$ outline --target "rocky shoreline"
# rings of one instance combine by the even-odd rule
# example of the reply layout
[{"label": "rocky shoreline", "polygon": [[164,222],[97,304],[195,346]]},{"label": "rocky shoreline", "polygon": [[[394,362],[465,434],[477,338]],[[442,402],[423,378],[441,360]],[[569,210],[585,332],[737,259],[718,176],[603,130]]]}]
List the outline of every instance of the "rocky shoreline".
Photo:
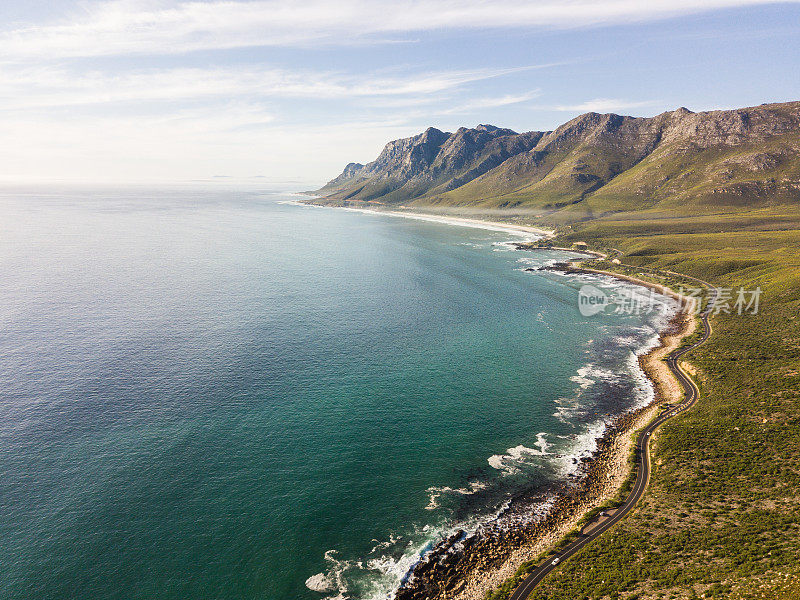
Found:
[{"label": "rocky shoreline", "polygon": [[[682,389],[661,360],[680,344],[681,339],[695,331],[696,321],[689,311],[682,310],[674,315],[665,329],[660,333],[658,346],[639,357],[639,364],[654,386],[656,397],[649,405],[617,417],[597,442],[597,448],[591,458],[586,458],[580,475],[546,490],[514,498],[506,510],[493,520],[480,526],[474,533],[458,532],[441,542],[418,563],[396,594],[395,600],[482,600],[488,592],[512,576],[520,564],[537,557],[575,528],[586,513],[616,496],[631,470],[629,459],[634,447],[634,432],[651,420],[663,403],[679,400]],[[569,272],[603,274],[649,287],[679,300],[680,296],[658,285],[626,276],[577,267],[569,262],[548,267]],[[541,514],[541,506],[547,498],[553,503],[545,514]]]}]

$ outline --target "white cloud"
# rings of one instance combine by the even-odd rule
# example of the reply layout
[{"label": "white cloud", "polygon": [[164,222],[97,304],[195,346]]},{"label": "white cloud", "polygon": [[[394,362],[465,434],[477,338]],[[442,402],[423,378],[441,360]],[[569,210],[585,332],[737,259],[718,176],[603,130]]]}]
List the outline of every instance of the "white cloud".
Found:
[{"label": "white cloud", "polygon": [[[177,68],[127,72],[112,74],[96,71],[82,73],[64,68],[38,65],[34,67],[8,68],[0,71],[0,110],[7,110],[146,101],[169,101],[218,97],[231,98],[242,96],[265,98],[313,98],[320,99],[385,97],[396,103],[403,99],[408,103],[423,101],[432,94],[451,91],[469,83],[511,74],[535,67],[442,71],[390,77],[366,73],[350,74],[238,66],[201,68]],[[512,96],[490,101],[485,106],[521,101]]]},{"label": "white cloud", "polygon": [[541,95],[541,90],[535,90],[530,92],[522,94],[510,94],[497,97],[492,97],[476,98],[461,104],[456,105],[451,108],[443,110],[441,114],[455,114],[468,113],[480,111],[487,109],[518,104],[529,101]]},{"label": "white cloud", "polygon": [[26,58],[78,57],[135,54],[161,54],[255,46],[282,46],[315,43],[350,44],[389,35],[443,29],[512,28],[527,27],[576,27],[650,20],[720,8],[772,3],[772,0],[484,0],[400,0],[342,0],[336,3],[325,0],[292,1],[284,0],[160,2],[141,0],[118,0],[87,4],[73,20],[28,26],[0,33],[0,54],[6,62]]},{"label": "white cloud", "polygon": [[[416,133],[432,115],[452,113],[452,106],[469,84],[533,69],[538,67],[421,71],[408,68],[377,72],[349,72],[282,69],[263,65],[231,65],[202,68],[178,67],[112,71],[80,71],[80,65],[39,63],[27,65],[6,64],[0,71],[0,166],[0,177],[136,180],[138,173],[150,179],[189,179],[201,173],[228,173],[242,178],[261,171],[273,177],[280,173],[335,174],[350,158],[371,160],[387,140]],[[410,105],[422,102],[447,108],[418,114],[399,114],[381,109],[380,103],[403,100]],[[525,100],[530,94],[479,99],[471,108],[497,106]],[[324,119],[312,119],[286,98],[317,102]],[[347,107],[332,120],[326,103],[343,99]],[[362,102],[374,102],[381,117],[358,113]]]},{"label": "white cloud", "polygon": [[656,105],[658,101],[628,101],[620,99],[606,98],[598,98],[574,105],[560,105],[552,107],[551,110],[567,112],[595,112],[602,113],[615,112]]}]

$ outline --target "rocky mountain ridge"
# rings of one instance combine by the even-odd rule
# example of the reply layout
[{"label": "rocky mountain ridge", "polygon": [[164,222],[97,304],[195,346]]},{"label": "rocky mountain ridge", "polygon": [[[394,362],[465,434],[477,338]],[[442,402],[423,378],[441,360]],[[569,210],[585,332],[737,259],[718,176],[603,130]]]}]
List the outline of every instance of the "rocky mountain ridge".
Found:
[{"label": "rocky mountain ridge", "polygon": [[487,124],[450,133],[431,128],[416,136],[389,142],[376,160],[365,165],[350,163],[338,177],[316,192],[317,202],[333,204],[366,204],[529,209],[557,221],[570,221],[612,212],[685,206],[701,211],[705,208],[734,207],[743,203],[800,202],[800,101],[739,109],[693,113],[684,107],[648,118],[586,112],[552,131],[519,133]]}]

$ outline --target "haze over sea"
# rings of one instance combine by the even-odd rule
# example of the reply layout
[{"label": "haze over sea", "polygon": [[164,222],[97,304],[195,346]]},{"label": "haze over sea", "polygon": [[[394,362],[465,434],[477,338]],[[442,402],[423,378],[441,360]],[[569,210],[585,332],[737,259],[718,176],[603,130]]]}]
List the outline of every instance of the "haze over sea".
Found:
[{"label": "haze over sea", "polygon": [[539,490],[545,502],[547,483],[573,473],[610,416],[646,401],[651,392],[632,354],[650,344],[666,316],[613,314],[582,317],[577,310],[577,289],[590,278],[523,270],[568,256],[559,252],[519,253],[508,246],[512,233],[284,203],[293,197],[278,192],[196,188],[132,189],[5,191],[0,196],[0,412],[0,598],[118,598],[315,599],[338,595],[378,599],[395,587],[423,548],[456,526],[471,527],[499,511],[514,493]]}]

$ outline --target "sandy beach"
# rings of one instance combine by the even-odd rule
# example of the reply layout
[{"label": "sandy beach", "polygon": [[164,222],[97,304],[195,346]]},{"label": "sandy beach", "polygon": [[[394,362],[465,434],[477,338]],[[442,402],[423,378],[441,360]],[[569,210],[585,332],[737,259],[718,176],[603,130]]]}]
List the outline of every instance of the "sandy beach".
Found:
[{"label": "sandy beach", "polygon": [[[339,207],[328,207],[364,213],[406,218],[431,222],[496,231],[507,232],[536,239],[551,237],[556,232],[552,230],[525,225],[461,217],[438,215],[407,210],[385,210],[373,208]],[[312,198],[307,200],[298,200],[297,203],[312,206],[326,207],[326,205],[318,204]]]}]

